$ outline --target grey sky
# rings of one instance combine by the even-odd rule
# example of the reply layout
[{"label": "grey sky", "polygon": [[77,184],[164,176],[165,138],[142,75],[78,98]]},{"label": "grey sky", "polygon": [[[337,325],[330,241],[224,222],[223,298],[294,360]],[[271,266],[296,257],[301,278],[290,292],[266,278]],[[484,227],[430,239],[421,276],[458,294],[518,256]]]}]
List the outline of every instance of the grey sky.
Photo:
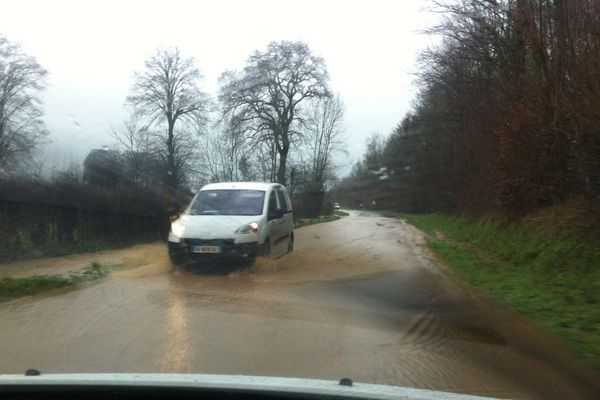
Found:
[{"label": "grey sky", "polygon": [[256,49],[263,49],[269,41],[285,39],[306,41],[315,53],[325,58],[329,69],[332,88],[341,94],[347,106],[346,123],[349,135],[349,158],[339,160],[349,164],[362,155],[366,138],[373,132],[388,134],[409,108],[415,93],[413,85],[416,54],[430,43],[430,38],[418,32],[433,23],[436,16],[423,10],[429,2],[392,0],[348,1],[307,0],[299,1],[110,1],[19,1],[2,1],[0,17],[0,31],[10,40],[18,42],[49,71],[49,87],[45,95],[46,119],[51,142],[48,147],[52,165],[60,165],[70,161],[80,162],[90,149],[112,143],[109,127],[119,125],[126,117],[124,103],[134,71],[142,69],[144,62],[157,46],[178,46],[187,55],[195,57],[204,76],[202,87],[211,94],[216,94],[218,76],[224,69],[240,69],[248,55]]}]

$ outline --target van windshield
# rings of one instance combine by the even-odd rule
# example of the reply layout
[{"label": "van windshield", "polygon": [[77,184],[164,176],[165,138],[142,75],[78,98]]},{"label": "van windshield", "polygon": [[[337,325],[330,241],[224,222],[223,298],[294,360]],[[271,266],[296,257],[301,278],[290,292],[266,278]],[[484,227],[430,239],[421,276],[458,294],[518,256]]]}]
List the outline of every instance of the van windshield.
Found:
[{"label": "van windshield", "polygon": [[257,190],[208,190],[200,192],[194,201],[188,214],[193,215],[258,215],[262,214],[265,195],[265,191]]}]

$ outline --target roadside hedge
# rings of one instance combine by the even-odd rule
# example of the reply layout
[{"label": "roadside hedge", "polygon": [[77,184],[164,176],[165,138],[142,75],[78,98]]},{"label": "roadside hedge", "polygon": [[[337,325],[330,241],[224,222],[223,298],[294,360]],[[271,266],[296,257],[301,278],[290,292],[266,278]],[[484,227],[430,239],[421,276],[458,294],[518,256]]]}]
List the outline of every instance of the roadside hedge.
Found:
[{"label": "roadside hedge", "polygon": [[169,224],[169,217],[179,206],[173,198],[136,188],[106,188],[74,183],[54,183],[39,181],[0,180],[0,263],[21,258],[38,257],[124,246],[136,243],[160,240],[166,237]]}]

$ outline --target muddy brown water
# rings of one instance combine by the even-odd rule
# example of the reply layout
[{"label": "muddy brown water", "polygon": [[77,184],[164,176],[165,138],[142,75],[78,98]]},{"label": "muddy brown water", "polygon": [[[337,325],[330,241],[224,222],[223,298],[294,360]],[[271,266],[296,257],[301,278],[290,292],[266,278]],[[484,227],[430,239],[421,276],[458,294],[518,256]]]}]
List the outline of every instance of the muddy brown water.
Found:
[{"label": "muddy brown water", "polygon": [[41,272],[76,270],[94,260],[125,263],[125,267],[102,280],[72,289],[59,290],[0,304],[0,373],[21,373],[31,367],[46,373],[69,372],[167,372],[237,374],[334,379],[349,377],[356,381],[387,384],[508,398],[559,399],[595,399],[600,391],[596,373],[586,370],[566,352],[562,344],[543,334],[496,303],[459,284],[427,251],[422,233],[400,221],[364,212],[352,212],[351,216],[333,222],[306,227],[296,231],[296,252],[274,260],[259,260],[253,265],[228,265],[218,272],[171,270],[163,244],[137,246],[130,249],[7,265],[2,271],[18,271],[21,275]]}]

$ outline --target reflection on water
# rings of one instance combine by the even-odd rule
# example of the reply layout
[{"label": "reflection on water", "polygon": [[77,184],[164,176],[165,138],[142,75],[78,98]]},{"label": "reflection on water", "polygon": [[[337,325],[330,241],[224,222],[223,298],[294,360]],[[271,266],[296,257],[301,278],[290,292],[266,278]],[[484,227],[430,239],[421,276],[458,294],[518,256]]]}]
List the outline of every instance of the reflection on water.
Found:
[{"label": "reflection on water", "polygon": [[190,335],[187,320],[187,311],[185,302],[178,291],[172,291],[168,301],[169,305],[166,316],[166,324],[164,328],[166,336],[166,342],[160,366],[161,372],[190,372],[191,368]]}]

